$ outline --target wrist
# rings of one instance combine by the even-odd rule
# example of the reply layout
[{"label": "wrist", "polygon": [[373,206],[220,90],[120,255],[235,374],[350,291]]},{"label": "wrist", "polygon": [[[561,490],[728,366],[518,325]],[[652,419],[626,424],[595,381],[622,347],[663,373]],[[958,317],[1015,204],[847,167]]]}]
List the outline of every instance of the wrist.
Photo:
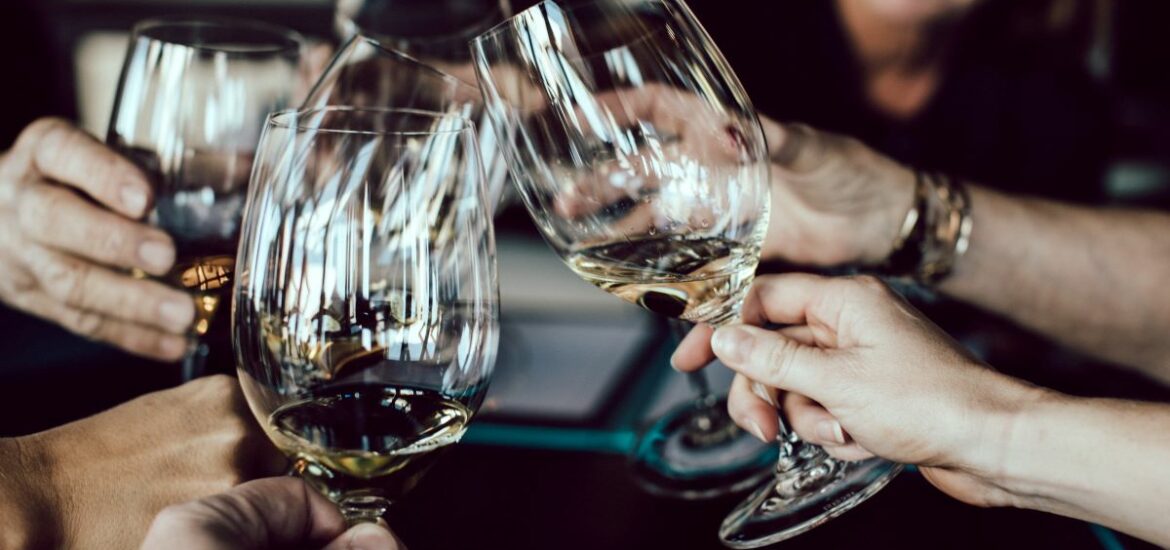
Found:
[{"label": "wrist", "polygon": [[993,399],[978,399],[969,415],[979,420],[956,456],[953,466],[979,480],[986,489],[979,503],[984,506],[1034,508],[1024,501],[1033,495],[1025,486],[1028,478],[1021,470],[1021,456],[1034,453],[1035,429],[1043,428],[1041,419],[1048,409],[1067,398],[1063,395],[1047,389],[1034,386],[994,371],[987,371],[986,385],[993,387],[994,391],[980,391],[981,395],[992,395]]},{"label": "wrist", "polygon": [[5,526],[0,531],[0,550],[51,548],[60,546],[60,540],[53,527],[59,523],[55,515],[57,508],[53,503],[51,480],[48,470],[52,462],[43,440],[39,435],[25,437],[0,439],[0,525]]},{"label": "wrist", "polygon": [[913,225],[917,219],[917,176],[914,171],[899,165],[887,182],[889,189],[884,195],[884,199],[874,211],[872,230],[866,232],[870,237],[862,249],[859,260],[861,265],[875,266],[880,265],[887,261],[907,235],[909,231],[907,224]]}]

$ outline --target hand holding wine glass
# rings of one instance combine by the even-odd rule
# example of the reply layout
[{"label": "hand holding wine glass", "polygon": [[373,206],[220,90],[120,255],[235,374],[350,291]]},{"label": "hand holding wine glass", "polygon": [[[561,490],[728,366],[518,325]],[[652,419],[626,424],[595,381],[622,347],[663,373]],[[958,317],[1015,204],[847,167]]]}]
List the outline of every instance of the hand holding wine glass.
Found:
[{"label": "hand holding wine glass", "polygon": [[[718,326],[734,323],[755,271],[769,220],[769,166],[764,132],[742,86],[685,4],[676,0],[598,1],[568,6],[554,0],[545,0],[473,41],[477,73],[513,177],[542,235],[573,271],[602,289],[665,316]],[[727,517],[719,535],[728,546],[750,548],[771,544],[812,529],[870,497],[901,470],[897,465],[877,459],[853,463],[838,461],[783,429],[775,475]]]},{"label": "hand holding wine glass", "polygon": [[297,548],[321,548],[325,550],[344,550],[358,548],[365,550],[405,550],[392,533],[375,524],[361,524],[346,530],[344,518],[326,498],[306,487],[304,482],[295,478],[285,477],[263,479],[247,482],[222,493],[166,508],[155,518],[140,550],[277,550]]},{"label": "hand holding wine glass", "polygon": [[154,197],[148,179],[129,161],[66,121],[44,118],[26,128],[12,149],[0,157],[0,300],[10,306],[55,323],[79,335],[118,346],[128,352],[160,360],[177,360],[187,351],[184,335],[192,325],[196,310],[189,296],[155,281],[135,279],[124,272],[133,269],[160,276],[170,270],[176,256],[173,241],[165,232],[141,223]]}]

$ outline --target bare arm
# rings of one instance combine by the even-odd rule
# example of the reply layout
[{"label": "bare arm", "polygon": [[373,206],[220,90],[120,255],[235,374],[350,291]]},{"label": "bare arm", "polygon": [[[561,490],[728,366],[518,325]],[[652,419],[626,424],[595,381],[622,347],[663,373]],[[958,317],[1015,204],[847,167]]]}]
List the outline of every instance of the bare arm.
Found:
[{"label": "bare arm", "polygon": [[1070,397],[1028,385],[987,368],[874,278],[820,278],[800,273],[758,278],[744,305],[744,321],[750,325],[781,324],[787,327],[776,332],[746,325],[725,327],[712,334],[710,327],[697,328],[682,342],[672,361],[677,368],[695,371],[716,356],[738,373],[729,397],[729,411],[738,424],[769,440],[777,435],[776,408],[752,391],[748,379],[788,393],[783,400],[792,428],[806,441],[824,446],[827,453],[847,461],[875,455],[915,465],[932,484],[960,501],[983,506],[1011,506],[1041,510],[1103,524],[1162,545],[1170,545],[1170,522],[1166,521],[1166,503],[1170,501],[1170,478],[1163,472],[1170,461],[1170,405]]},{"label": "bare arm", "polygon": [[[1078,207],[1045,200],[1015,197],[976,186],[969,186],[974,226],[968,251],[939,289],[948,295],[999,314],[1071,348],[1142,371],[1170,383],[1170,289],[1163,285],[1170,280],[1170,215],[1146,211]],[[857,141],[798,126],[783,127],[765,119],[773,165],[773,210],[764,256],[810,265],[879,264],[887,257],[914,197],[914,172],[878,154]]]},{"label": "bare arm", "polygon": [[1017,198],[974,186],[970,190],[975,224],[970,249],[939,289],[956,298],[998,313],[1073,349],[1140,370],[1170,384],[1170,289],[1165,286],[1170,280],[1170,215],[1144,211],[1078,207],[1037,199]]},{"label": "bare arm", "polygon": [[1010,433],[1000,470],[996,474],[999,484],[1016,497],[1016,506],[1045,511],[1101,524],[1163,546],[1170,546],[1170,525],[1166,518],[1167,504],[1170,500],[1170,478],[1163,473],[1170,461],[1170,406],[1113,400],[1072,398],[1055,396],[1035,404],[1021,413]]}]

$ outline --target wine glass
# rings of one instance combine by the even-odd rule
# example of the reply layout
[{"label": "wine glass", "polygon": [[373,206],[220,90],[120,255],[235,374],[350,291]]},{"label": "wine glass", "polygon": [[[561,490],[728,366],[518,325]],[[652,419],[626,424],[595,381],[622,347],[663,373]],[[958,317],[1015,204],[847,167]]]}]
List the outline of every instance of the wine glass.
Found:
[{"label": "wine glass", "polygon": [[[764,138],[756,113],[727,63],[682,0],[605,0],[571,3],[545,0],[477,38],[471,45],[485,100],[522,198],[548,243],[575,272],[604,290],[659,314],[717,326],[736,322],[757,264],[769,214],[769,170]],[[728,547],[760,547],[799,534],[849,509],[875,493],[899,471],[901,466],[879,459],[856,462],[835,461],[817,446],[802,443],[781,421],[780,454],[773,476],[726,519],[719,535]]]},{"label": "wine glass", "polygon": [[482,196],[483,181],[472,123],[459,116],[421,111],[330,107],[273,113],[260,146],[240,249],[232,319],[240,381],[249,406],[274,443],[294,461],[294,472],[338,504],[349,523],[375,521],[425,473],[440,452],[459,440],[482,401],[494,366],[498,339],[498,290],[492,222]]},{"label": "wine glass", "polygon": [[437,59],[447,61],[469,61],[468,41],[509,17],[512,12],[509,0],[335,0],[335,25],[337,34],[344,40],[358,34],[377,40],[387,48],[408,53],[429,62]]},{"label": "wine glass", "polygon": [[[575,271],[605,289],[666,316],[706,322],[737,318],[739,297],[750,284],[767,218],[766,211],[748,211],[768,204],[767,169],[763,154],[743,160],[751,143],[725,145],[752,135],[763,142],[755,115],[714,66],[671,92],[671,67],[654,58],[668,29],[642,36],[646,26],[666,22],[664,10],[653,20],[634,18],[634,10],[615,5],[562,10],[559,4],[539,4],[475,41],[472,46],[493,122],[499,125],[505,153],[517,158],[515,176],[543,233]],[[705,372],[687,374],[695,399],[669,411],[641,433],[629,456],[634,479],[650,493],[686,499],[709,498],[752,487],[770,475],[766,466],[775,460],[776,449],[735,426],[726,409],[726,401],[712,395]],[[648,274],[629,271],[608,273],[605,264],[633,265],[618,259],[634,253],[662,256],[675,246],[696,248],[689,252],[679,250],[675,261],[687,263],[685,257],[709,259],[708,254],[724,254],[727,277],[694,284],[677,279],[678,288],[666,289],[668,276],[654,283],[654,291],[605,282]],[[668,185],[669,197],[658,195],[665,171],[680,170],[714,170],[709,181]],[[687,86],[723,85],[711,106],[683,92]],[[544,5],[562,17],[547,24],[566,27],[550,30],[531,19]],[[686,205],[686,193],[717,189],[707,205]],[[532,49],[563,46],[576,51],[539,60]],[[558,45],[524,44],[528,32],[541,32]],[[666,217],[647,226],[629,229],[620,227],[644,216]],[[620,247],[614,250],[582,251],[588,243]],[[571,105],[556,104],[565,94],[578,94]],[[719,224],[735,224],[730,242]],[[724,308],[706,298],[726,300],[736,308]],[[560,119],[584,127],[562,129]],[[624,251],[630,237],[639,237],[639,243]],[[700,132],[710,132],[716,139],[702,141]],[[700,264],[687,264],[677,269],[699,269]],[[633,251],[643,245],[660,250]],[[656,120],[642,120],[646,114],[657,114]],[[697,118],[687,126],[691,108]],[[682,130],[695,134],[684,142]],[[525,183],[539,177],[549,183]],[[665,62],[688,62],[680,56]],[[641,1],[630,6],[655,7]],[[589,255],[610,258],[600,263]],[[643,161],[655,163],[649,166],[632,166]],[[708,167],[703,157],[714,154]],[[708,269],[694,274],[701,280]]]},{"label": "wine glass", "polygon": [[[343,44],[305,99],[303,108],[318,108],[332,105],[343,106],[425,110],[458,114],[476,122],[478,143],[486,174],[486,197],[490,205],[500,205],[507,173],[507,167],[499,151],[495,134],[482,106],[482,96],[475,85],[386,46],[377,38],[358,33]],[[464,61],[465,74],[474,81],[474,74],[469,61]]]},{"label": "wine glass", "polygon": [[141,22],[134,29],[121,75],[107,139],[108,143],[133,161],[148,175],[154,186],[154,206],[148,221],[173,237],[177,250],[175,266],[162,280],[194,294],[197,315],[191,336],[192,345],[181,365],[184,381],[201,375],[208,364],[224,368],[231,363],[228,323],[218,312],[231,287],[240,224],[254,152],[268,113],[288,106],[298,74],[302,40],[296,32],[263,23],[231,19],[164,18]]}]

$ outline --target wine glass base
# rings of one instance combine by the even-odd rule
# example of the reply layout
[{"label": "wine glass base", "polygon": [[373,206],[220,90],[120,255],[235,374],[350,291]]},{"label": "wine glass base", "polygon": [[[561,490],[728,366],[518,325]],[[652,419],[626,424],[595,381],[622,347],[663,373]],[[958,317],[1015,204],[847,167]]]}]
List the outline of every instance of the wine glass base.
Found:
[{"label": "wine glass base", "polygon": [[855,462],[842,462],[833,480],[819,490],[787,498],[781,497],[777,487],[785,480],[776,476],[737,507],[722,524],[719,535],[724,545],[731,548],[757,548],[777,543],[804,533],[848,511],[877,493],[902,470],[903,465],[876,458]]},{"label": "wine glass base", "polygon": [[778,452],[776,445],[763,443],[735,425],[726,413],[726,401],[720,399],[705,407],[688,403],[670,411],[641,435],[631,454],[631,472],[638,485],[651,494],[689,500],[712,498],[748,489],[773,475],[771,465],[775,462]]}]

